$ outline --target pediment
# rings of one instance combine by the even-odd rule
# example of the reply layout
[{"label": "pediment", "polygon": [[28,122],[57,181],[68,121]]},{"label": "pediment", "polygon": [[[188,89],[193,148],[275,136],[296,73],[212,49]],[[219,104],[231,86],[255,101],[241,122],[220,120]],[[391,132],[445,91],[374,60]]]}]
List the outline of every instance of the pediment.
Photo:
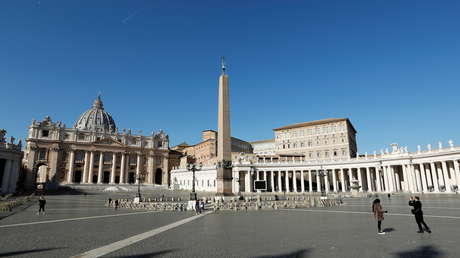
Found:
[{"label": "pediment", "polygon": [[119,146],[123,146],[125,145],[120,142],[114,139],[110,138],[104,138],[102,139],[97,140],[93,143],[96,144],[106,145]]}]

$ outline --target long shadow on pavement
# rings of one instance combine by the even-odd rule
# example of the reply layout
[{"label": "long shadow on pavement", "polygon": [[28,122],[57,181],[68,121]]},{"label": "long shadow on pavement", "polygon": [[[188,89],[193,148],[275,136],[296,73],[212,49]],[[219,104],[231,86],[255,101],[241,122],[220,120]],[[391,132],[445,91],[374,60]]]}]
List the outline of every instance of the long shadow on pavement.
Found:
[{"label": "long shadow on pavement", "polygon": [[18,255],[31,253],[42,252],[59,249],[63,249],[61,248],[44,248],[40,249],[35,249],[29,250],[17,251],[4,253],[0,253],[0,257],[5,257]]},{"label": "long shadow on pavement", "polygon": [[253,258],[298,258],[307,257],[310,250],[306,249],[303,249],[296,251],[282,254],[276,255],[261,256],[255,257]]},{"label": "long shadow on pavement", "polygon": [[155,252],[140,254],[133,255],[127,256],[117,256],[114,258],[146,258],[158,256],[162,255],[176,251],[176,249],[169,249],[171,250],[166,250]]},{"label": "long shadow on pavement", "polygon": [[444,253],[436,248],[428,245],[424,246],[422,246],[414,250],[401,252],[395,253],[396,257],[401,258],[436,258],[444,256]]},{"label": "long shadow on pavement", "polygon": [[381,231],[386,232],[392,232],[396,230],[393,228],[386,228]]},{"label": "long shadow on pavement", "polygon": [[9,217],[17,213],[25,210],[34,205],[37,202],[34,200],[30,200],[30,201],[20,206],[15,208],[10,212],[1,212],[0,215],[0,220],[4,219],[5,218]]}]

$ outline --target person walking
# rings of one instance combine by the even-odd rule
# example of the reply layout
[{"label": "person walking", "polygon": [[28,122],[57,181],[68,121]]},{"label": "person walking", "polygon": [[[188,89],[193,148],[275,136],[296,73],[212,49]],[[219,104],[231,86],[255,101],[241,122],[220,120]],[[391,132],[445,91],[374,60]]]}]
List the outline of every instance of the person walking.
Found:
[{"label": "person walking", "polygon": [[372,209],[374,216],[378,223],[377,222],[378,230],[378,234],[380,234],[382,235],[386,233],[381,230],[381,226],[383,219],[384,221],[384,213],[387,213],[387,211],[384,211],[382,207],[379,199],[378,198],[374,200],[372,205]]},{"label": "person walking", "polygon": [[39,201],[39,210],[37,214],[38,215],[42,214],[41,213],[42,211],[44,216],[45,214],[45,209],[46,201],[44,197],[42,196],[40,196]]},{"label": "person walking", "polygon": [[115,210],[117,210],[119,205],[119,202],[117,198],[114,202],[115,206]]},{"label": "person walking", "polygon": [[200,214],[200,206],[198,198],[195,202],[195,207],[196,215]]},{"label": "person walking", "polygon": [[420,198],[417,196],[410,198],[409,205],[413,207],[412,211],[411,209],[412,214],[414,214],[417,225],[418,225],[419,231],[416,232],[419,233],[424,233],[423,226],[424,227],[426,232],[431,233],[431,231],[430,229],[424,221],[422,207],[422,203],[420,202]]},{"label": "person walking", "polygon": [[204,212],[204,202],[202,199],[200,202],[200,213]]},{"label": "person walking", "polygon": [[110,207],[112,203],[112,200],[109,196],[108,203],[109,208]]}]

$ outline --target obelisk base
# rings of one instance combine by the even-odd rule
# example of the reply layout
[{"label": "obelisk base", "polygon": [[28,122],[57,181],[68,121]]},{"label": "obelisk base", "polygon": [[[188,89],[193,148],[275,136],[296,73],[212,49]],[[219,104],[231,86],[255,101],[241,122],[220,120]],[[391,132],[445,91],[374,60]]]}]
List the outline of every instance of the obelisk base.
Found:
[{"label": "obelisk base", "polygon": [[216,184],[217,190],[216,195],[219,196],[233,196],[232,182],[233,180],[231,174],[232,176],[232,168],[226,168],[221,167],[217,168],[217,173]]}]

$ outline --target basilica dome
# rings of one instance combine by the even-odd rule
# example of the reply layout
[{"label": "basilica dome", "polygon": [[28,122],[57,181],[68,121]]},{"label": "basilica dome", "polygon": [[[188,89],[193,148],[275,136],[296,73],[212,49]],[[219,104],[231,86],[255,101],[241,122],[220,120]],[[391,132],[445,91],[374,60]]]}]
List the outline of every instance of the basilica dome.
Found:
[{"label": "basilica dome", "polygon": [[115,123],[111,115],[104,111],[103,104],[99,95],[94,102],[92,108],[83,113],[77,121],[73,127],[78,129],[90,131],[110,133],[115,133],[116,129]]}]

